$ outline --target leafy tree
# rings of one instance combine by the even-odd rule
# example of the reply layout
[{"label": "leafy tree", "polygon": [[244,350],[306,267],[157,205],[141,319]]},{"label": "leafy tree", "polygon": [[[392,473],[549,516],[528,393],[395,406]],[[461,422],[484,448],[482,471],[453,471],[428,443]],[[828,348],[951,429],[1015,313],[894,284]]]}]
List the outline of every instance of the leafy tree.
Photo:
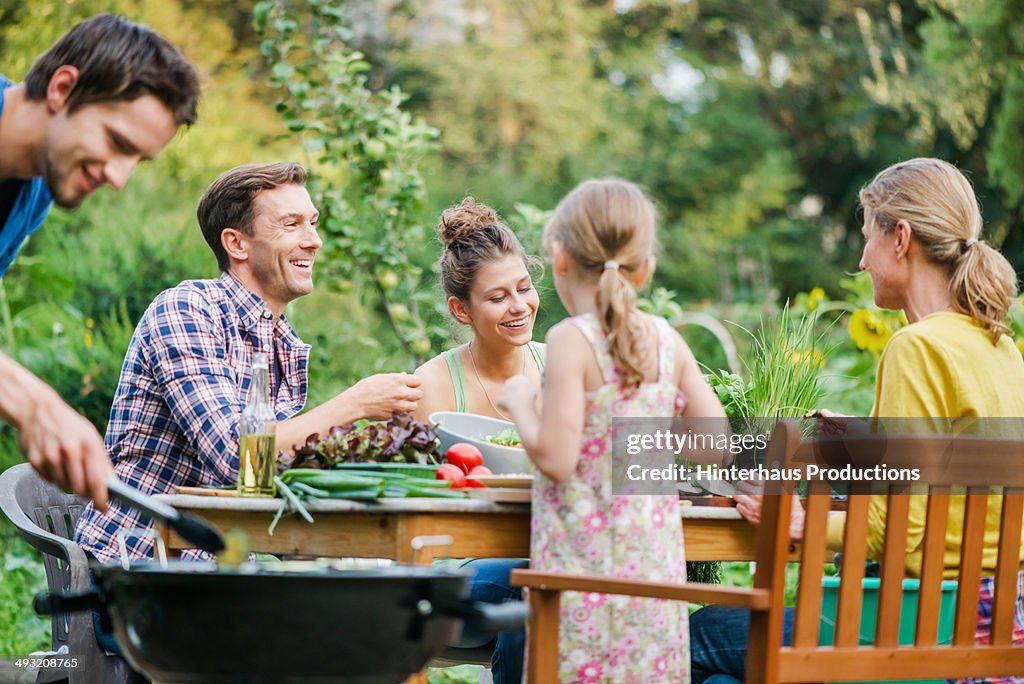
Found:
[{"label": "leafy tree", "polygon": [[368,286],[375,292],[377,310],[386,318],[405,352],[417,359],[429,353],[431,345],[425,315],[433,306],[432,295],[421,287],[422,271],[410,257],[411,247],[424,242],[425,231],[415,220],[424,194],[424,183],[416,164],[431,150],[438,132],[401,109],[405,96],[396,85],[385,91],[372,91],[367,84],[368,64],[361,53],[347,45],[352,33],[344,25],[340,5],[320,0],[309,0],[303,14],[287,9],[283,3],[259,3],[253,16],[258,31],[265,37],[260,50],[270,66],[270,84],[284,91],[276,106],[288,130],[300,140],[312,174],[308,185],[320,210],[326,269],[342,288]]},{"label": "leafy tree", "polygon": [[1019,268],[1024,266],[1024,236],[1020,219],[1024,204],[1024,140],[1020,135],[1024,122],[1024,4],[1018,0],[975,0],[967,3],[948,0],[922,0],[918,3],[923,14],[919,22],[909,22],[904,15],[893,14],[890,24],[868,24],[864,26],[865,39],[874,49],[871,78],[866,82],[866,89],[877,102],[903,113],[913,136],[924,139],[934,154],[955,162],[970,174],[983,207],[987,227],[985,237],[998,245]]},{"label": "leafy tree", "polygon": [[[876,171],[899,157],[923,153],[924,138],[907,137],[902,114],[873,100],[861,83],[872,67],[860,27],[848,3],[820,0],[785,7],[722,0],[694,4],[657,0],[633,3],[536,3],[472,1],[436,31],[445,3],[399,3],[389,18],[389,32],[363,38],[381,79],[397,81],[411,94],[410,103],[442,130],[442,156],[431,168],[432,192],[450,197],[469,191],[501,206],[525,200],[548,208],[580,178],[614,173],[640,181],[662,206],[665,248],[657,281],[693,298],[772,297],[775,290],[790,294],[820,281],[835,288],[840,272],[854,268],[860,240],[855,209],[856,189]],[[873,20],[889,16],[891,3],[866,2],[859,11]],[[824,258],[807,260],[808,250]]]}]

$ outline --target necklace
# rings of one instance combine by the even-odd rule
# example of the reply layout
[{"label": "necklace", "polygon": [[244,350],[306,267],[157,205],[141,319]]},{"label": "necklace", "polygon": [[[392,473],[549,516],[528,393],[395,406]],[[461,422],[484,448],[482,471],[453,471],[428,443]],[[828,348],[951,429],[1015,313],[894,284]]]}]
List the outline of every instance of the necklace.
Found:
[{"label": "necklace", "polygon": [[[490,406],[495,412],[499,416],[506,420],[512,421],[512,418],[500,411],[492,400],[488,393],[480,375],[476,364],[472,349],[472,341],[467,346],[475,376]],[[522,373],[525,377],[526,371],[527,353],[524,348],[523,357],[523,362]]]}]

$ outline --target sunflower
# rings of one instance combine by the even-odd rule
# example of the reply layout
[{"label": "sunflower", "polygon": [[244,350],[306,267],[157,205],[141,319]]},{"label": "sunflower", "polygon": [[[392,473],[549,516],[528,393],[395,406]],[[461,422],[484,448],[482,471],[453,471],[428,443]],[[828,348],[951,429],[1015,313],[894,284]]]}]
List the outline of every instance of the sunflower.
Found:
[{"label": "sunflower", "polygon": [[809,311],[814,311],[826,297],[825,291],[820,287],[815,287],[808,293],[806,306]]},{"label": "sunflower", "polygon": [[888,324],[874,313],[865,309],[859,309],[851,315],[848,328],[851,338],[858,348],[868,350],[875,354],[880,353],[891,336],[892,331]]}]

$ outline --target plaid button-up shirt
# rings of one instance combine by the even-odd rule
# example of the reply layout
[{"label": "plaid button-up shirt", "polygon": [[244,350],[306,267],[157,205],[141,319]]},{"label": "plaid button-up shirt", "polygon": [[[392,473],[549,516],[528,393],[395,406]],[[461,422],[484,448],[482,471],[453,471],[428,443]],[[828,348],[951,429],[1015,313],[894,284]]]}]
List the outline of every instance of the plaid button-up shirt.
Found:
[{"label": "plaid button-up shirt", "polygon": [[[306,400],[309,346],[303,343],[282,315],[274,325],[273,316],[263,301],[228,273],[215,280],[189,280],[158,295],[136,328],[123,365],[104,441],[115,465],[115,474],[123,481],[147,494],[173,493],[175,486],[222,485],[236,483],[238,466],[238,420],[246,402],[254,351],[263,351],[269,354],[272,395],[279,421],[299,414]],[[76,525],[75,541],[104,563],[118,556],[117,534],[125,530],[130,557],[150,557],[153,541],[128,530],[152,528],[149,518],[113,502],[103,515],[89,505]]]}]

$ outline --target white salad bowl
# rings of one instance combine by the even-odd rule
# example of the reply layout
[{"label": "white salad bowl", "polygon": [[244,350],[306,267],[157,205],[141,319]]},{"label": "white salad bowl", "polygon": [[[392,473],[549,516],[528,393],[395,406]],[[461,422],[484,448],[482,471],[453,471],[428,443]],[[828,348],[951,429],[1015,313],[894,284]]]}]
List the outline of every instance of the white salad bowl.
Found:
[{"label": "white salad bowl", "polygon": [[480,450],[483,456],[485,466],[495,474],[530,473],[533,468],[523,448],[506,446],[489,442],[487,438],[494,437],[515,426],[511,422],[471,413],[449,412],[437,412],[429,415],[429,423],[434,426],[440,440],[440,451],[445,454],[451,445],[462,442],[471,444]]}]

